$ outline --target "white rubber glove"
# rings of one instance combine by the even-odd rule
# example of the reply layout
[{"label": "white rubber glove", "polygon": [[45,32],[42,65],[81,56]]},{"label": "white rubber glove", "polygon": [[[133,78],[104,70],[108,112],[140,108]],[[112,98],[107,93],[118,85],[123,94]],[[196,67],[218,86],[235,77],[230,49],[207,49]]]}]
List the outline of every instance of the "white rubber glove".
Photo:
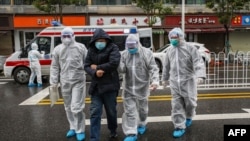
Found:
[{"label": "white rubber glove", "polygon": [[169,81],[162,81],[162,82],[163,89],[167,89],[165,88],[169,85]]},{"label": "white rubber glove", "polygon": [[157,89],[158,85],[156,84],[151,84],[150,89],[151,90],[153,91]]},{"label": "white rubber glove", "polygon": [[197,78],[197,84],[201,84],[205,81],[204,80],[203,78]]},{"label": "white rubber glove", "polygon": [[57,84],[52,84],[49,86],[53,87],[57,87],[59,85]]}]

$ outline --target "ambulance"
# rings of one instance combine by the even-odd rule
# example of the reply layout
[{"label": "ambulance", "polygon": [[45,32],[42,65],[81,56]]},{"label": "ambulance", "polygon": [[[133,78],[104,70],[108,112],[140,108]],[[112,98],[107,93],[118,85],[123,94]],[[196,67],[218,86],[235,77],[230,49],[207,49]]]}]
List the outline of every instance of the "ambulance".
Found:
[{"label": "ambulance", "polygon": [[[31,41],[24,47],[10,55],[6,60],[4,66],[4,73],[5,77],[9,78],[13,78],[17,83],[24,84],[28,83],[31,71],[30,71],[28,58],[28,53],[31,49],[31,43],[37,43],[39,52],[45,52],[44,58],[40,60],[41,68],[41,72],[43,77],[48,78],[49,74],[50,74],[51,56],[53,50],[57,45],[61,44],[61,32],[64,26],[51,26],[53,27],[48,27],[43,30]],[[120,51],[125,50],[125,41],[128,34],[139,34],[141,45],[149,49],[153,50],[152,28],[142,28],[138,29],[136,25],[103,25],[101,26],[71,26],[74,31],[75,38],[77,42],[83,43],[88,49],[89,45],[89,41],[90,41],[94,31],[98,28],[101,28],[108,33],[116,45],[118,45]]]}]

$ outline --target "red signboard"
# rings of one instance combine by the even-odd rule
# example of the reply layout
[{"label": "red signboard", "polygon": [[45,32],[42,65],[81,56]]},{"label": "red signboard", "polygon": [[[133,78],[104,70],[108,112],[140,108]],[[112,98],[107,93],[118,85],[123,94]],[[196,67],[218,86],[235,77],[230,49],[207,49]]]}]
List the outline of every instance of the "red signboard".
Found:
[{"label": "red signboard", "polygon": [[[195,28],[200,27],[220,27],[223,25],[221,24],[220,24],[217,16],[207,15],[186,15],[185,18],[185,26],[188,27],[193,27]],[[171,26],[169,27],[176,26],[181,26],[181,21],[182,23],[181,16],[166,16],[165,19],[165,26]]]},{"label": "red signboard", "polygon": [[242,16],[240,15],[236,15],[238,16],[233,17],[231,21],[231,25],[233,26],[237,26],[242,25]]}]

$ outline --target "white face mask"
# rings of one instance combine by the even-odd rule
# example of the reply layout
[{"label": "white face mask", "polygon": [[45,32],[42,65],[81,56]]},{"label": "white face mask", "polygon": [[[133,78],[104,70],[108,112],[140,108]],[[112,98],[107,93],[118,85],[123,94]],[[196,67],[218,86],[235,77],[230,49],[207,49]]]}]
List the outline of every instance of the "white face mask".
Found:
[{"label": "white face mask", "polygon": [[63,40],[62,38],[62,42],[65,46],[69,46],[72,41],[70,38],[64,38]]}]

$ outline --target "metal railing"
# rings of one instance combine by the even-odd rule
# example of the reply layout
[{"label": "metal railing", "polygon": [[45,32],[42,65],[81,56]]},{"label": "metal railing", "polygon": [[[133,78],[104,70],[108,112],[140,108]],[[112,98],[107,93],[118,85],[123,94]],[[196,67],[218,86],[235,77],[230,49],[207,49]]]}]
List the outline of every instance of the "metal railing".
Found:
[{"label": "metal railing", "polygon": [[211,60],[210,64],[206,67],[207,79],[206,77],[205,83],[198,86],[199,89],[235,89],[250,88],[250,51],[248,52],[236,51],[238,52],[231,52],[227,54],[223,52],[215,53],[211,52]]}]

